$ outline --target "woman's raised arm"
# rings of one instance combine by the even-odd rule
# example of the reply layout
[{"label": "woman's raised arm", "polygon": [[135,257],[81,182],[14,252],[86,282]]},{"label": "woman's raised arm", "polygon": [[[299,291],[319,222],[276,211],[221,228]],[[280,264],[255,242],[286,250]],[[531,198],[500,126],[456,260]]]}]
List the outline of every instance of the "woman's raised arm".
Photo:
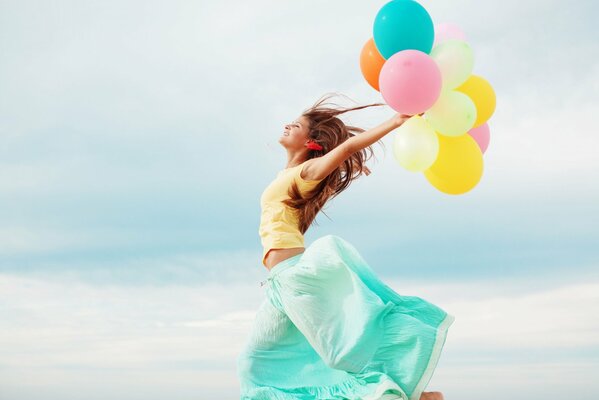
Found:
[{"label": "woman's raised arm", "polygon": [[402,125],[402,124],[412,116],[398,113],[390,119],[373,128],[351,137],[341,144],[321,157],[314,158],[310,164],[305,167],[306,173],[313,179],[323,179],[336,169],[348,158],[355,152],[360,150],[374,143],[391,131]]},{"label": "woman's raised arm", "polygon": [[412,116],[398,113],[388,120],[371,129],[365,131],[357,135],[353,136],[344,142],[348,146],[351,153],[358,151],[371,145],[379,140],[388,133],[400,126]]}]

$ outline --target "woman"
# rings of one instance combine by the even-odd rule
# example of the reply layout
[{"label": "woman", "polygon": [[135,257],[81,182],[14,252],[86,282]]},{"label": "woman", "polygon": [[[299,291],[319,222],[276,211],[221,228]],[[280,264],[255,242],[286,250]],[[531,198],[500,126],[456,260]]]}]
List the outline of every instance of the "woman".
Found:
[{"label": "woman", "polygon": [[369,131],[344,124],[337,116],[346,112],[384,104],[374,104],[351,108],[328,107],[326,95],[285,128],[278,142],[287,150],[288,160],[286,168],[280,171],[261,196],[262,215],[259,231],[264,249],[262,263],[269,271],[266,287],[266,296],[257,313],[245,348],[236,359],[242,400],[341,399],[377,400],[381,399],[424,400],[443,400],[441,392],[423,392],[432,375],[444,344],[447,330],[455,318],[438,307],[418,297],[400,295],[380,281],[358,252],[350,243],[335,235],[322,236],[305,249],[303,235],[326,202],[340,193],[363,172],[370,173],[364,164],[373,153],[370,145],[405,122],[410,116],[399,114]]}]

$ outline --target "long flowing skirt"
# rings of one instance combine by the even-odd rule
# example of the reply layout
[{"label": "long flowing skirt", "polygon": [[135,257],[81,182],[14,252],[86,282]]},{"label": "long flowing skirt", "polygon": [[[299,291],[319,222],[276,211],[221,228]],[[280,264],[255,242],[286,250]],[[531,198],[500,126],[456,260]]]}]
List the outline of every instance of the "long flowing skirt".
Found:
[{"label": "long flowing skirt", "polygon": [[435,305],[418,297],[400,295],[381,281],[351,244],[336,235],[326,235],[316,240],[302,253],[280,262],[270,270],[265,287],[266,295],[257,313],[245,347],[237,357],[237,368],[242,400],[340,399],[363,400],[418,400],[431,378],[444,345],[448,328],[454,322],[454,317]]}]

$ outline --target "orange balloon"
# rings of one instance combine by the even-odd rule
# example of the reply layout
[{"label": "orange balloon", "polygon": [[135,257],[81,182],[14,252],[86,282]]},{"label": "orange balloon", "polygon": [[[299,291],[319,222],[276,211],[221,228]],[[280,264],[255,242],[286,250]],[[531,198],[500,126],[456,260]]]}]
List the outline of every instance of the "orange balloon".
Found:
[{"label": "orange balloon", "polygon": [[379,52],[375,45],[373,38],[370,38],[364,45],[360,55],[360,67],[363,75],[366,80],[375,90],[379,91],[379,76],[383,65],[386,61]]}]

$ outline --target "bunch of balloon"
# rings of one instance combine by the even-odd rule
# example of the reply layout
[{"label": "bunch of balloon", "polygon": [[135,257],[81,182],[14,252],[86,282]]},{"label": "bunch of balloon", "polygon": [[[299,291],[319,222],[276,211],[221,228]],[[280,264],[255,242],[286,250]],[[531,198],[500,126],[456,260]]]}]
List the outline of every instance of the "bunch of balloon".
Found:
[{"label": "bunch of balloon", "polygon": [[426,9],[414,0],[393,0],[384,5],[376,15],[372,38],[363,46],[360,58],[360,68],[367,83],[380,93],[387,104],[397,112],[414,116],[397,129],[393,144],[394,157],[401,166],[409,171],[422,172],[430,184],[438,190],[448,194],[463,194],[475,187],[481,179],[483,170],[483,155],[489,144],[489,127],[487,122],[495,110],[495,94],[491,85],[484,78],[472,74],[474,61],[473,51],[466,41],[464,33],[454,24],[434,25]]}]

